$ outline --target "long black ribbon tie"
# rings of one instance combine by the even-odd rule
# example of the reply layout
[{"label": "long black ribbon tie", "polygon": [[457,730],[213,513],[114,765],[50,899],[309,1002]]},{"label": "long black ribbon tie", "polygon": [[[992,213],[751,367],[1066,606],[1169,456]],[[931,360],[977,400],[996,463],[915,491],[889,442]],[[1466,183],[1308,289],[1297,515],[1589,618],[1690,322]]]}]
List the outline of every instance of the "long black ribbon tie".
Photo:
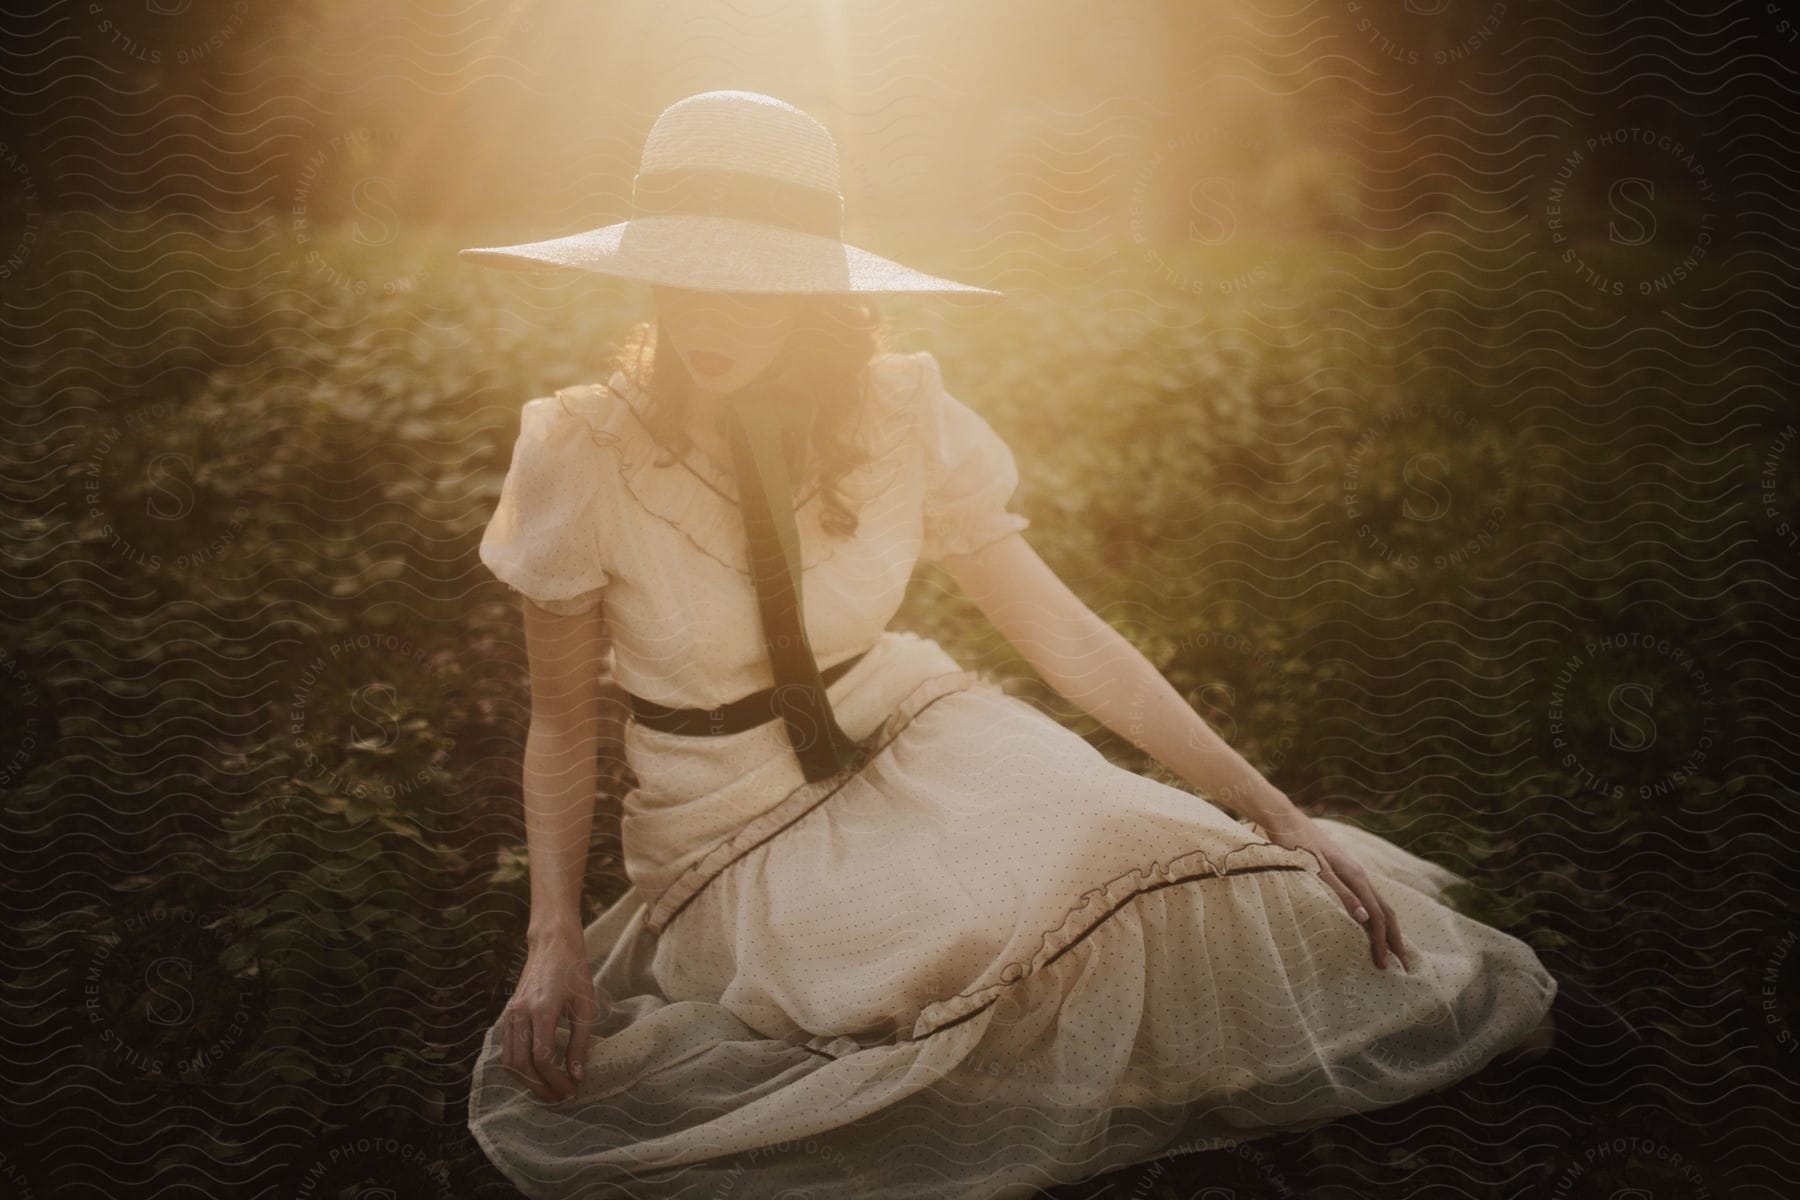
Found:
[{"label": "long black ribbon tie", "polygon": [[727,420],[749,553],[767,649],[775,681],[772,697],[806,779],[817,782],[853,765],[862,747],[837,726],[804,625],[801,553],[781,430],[779,395],[726,401],[732,420]]}]

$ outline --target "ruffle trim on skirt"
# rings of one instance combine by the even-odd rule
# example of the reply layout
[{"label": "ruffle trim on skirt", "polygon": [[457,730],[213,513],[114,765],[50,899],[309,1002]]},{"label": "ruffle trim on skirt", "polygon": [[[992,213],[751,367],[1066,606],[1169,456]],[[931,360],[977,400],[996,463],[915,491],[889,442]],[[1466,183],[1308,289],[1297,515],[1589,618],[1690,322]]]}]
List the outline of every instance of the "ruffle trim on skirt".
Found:
[{"label": "ruffle trim on skirt", "polygon": [[[1045,932],[1030,959],[1007,962],[996,981],[923,1006],[908,1037],[894,1035],[872,1042],[850,1042],[855,1049],[924,1039],[965,1022],[995,1004],[1003,993],[1050,965],[1139,896],[1173,885],[1271,871],[1304,871],[1318,876],[1321,868],[1311,851],[1282,847],[1269,840],[1258,822],[1240,821],[1258,840],[1240,844],[1216,859],[1203,847],[1132,869],[1082,894],[1060,925]],[[1006,695],[1003,685],[984,672],[969,670],[932,676],[918,683],[872,734],[860,740],[858,755],[847,768],[827,778],[803,784],[696,860],[646,907],[643,929],[656,937],[726,869],[815,810],[857,776],[929,706],[952,695],[973,689]],[[847,1048],[841,1036],[822,1036],[802,1045],[813,1053],[835,1058]]]},{"label": "ruffle trim on skirt", "polygon": [[1173,857],[1169,862],[1134,868],[1084,893],[1060,926],[1044,934],[1039,949],[1028,960],[1007,962],[997,981],[923,1007],[911,1035],[914,1041],[929,1037],[975,1016],[996,1003],[1002,993],[1050,965],[1139,896],[1173,885],[1271,871],[1304,871],[1318,876],[1320,868],[1311,851],[1282,847],[1268,840],[1244,843],[1227,852],[1217,862],[1202,848]]}]

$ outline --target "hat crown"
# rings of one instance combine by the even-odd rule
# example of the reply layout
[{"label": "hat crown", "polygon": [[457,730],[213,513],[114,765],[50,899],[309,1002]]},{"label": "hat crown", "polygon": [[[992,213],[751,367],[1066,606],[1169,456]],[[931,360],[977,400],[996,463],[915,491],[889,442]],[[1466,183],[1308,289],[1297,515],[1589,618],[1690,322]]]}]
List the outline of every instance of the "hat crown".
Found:
[{"label": "hat crown", "polygon": [[694,94],[667,107],[654,123],[645,143],[639,169],[642,174],[703,168],[745,172],[841,196],[839,157],[835,141],[825,125],[794,105],[765,94],[739,90],[722,90]]},{"label": "hat crown", "polygon": [[651,126],[631,186],[631,218],[574,234],[507,246],[463,248],[459,253],[488,265],[520,269],[566,267],[650,283],[700,290],[809,295],[932,293],[993,300],[1004,294],[929,274],[845,241],[839,146],[823,123],[793,104],[759,92],[720,90],[692,94],[668,106]]}]

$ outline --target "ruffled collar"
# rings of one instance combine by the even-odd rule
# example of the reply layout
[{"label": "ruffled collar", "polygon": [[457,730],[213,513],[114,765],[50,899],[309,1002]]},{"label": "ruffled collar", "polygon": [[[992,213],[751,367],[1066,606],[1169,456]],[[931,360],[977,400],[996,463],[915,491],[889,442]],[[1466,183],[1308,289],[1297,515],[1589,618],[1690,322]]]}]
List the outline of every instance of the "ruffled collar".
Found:
[{"label": "ruffled collar", "polygon": [[[619,456],[619,479],[627,497],[647,513],[679,532],[701,553],[752,581],[744,527],[736,499],[735,475],[696,449],[681,457],[654,437],[646,417],[650,397],[618,369],[608,382],[563,389],[557,393],[603,429],[605,443]],[[816,480],[802,493],[794,511],[799,533],[803,574],[834,558],[844,540],[827,534],[820,524],[822,483]],[[877,424],[873,446],[891,448],[893,428],[888,423],[897,413],[879,388],[876,402],[864,410],[863,425]],[[848,495],[857,495],[859,482],[866,487],[869,473],[891,457],[878,449],[876,460],[845,477]]]}]

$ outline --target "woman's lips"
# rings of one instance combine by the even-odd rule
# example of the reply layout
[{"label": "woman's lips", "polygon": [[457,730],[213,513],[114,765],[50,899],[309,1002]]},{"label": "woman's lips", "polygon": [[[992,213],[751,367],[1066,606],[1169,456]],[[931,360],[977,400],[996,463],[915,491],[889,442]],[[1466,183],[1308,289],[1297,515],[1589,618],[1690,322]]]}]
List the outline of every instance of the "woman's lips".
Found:
[{"label": "woman's lips", "polygon": [[730,370],[735,361],[728,356],[711,352],[693,351],[686,355],[690,368],[697,373],[710,376],[720,375]]}]

